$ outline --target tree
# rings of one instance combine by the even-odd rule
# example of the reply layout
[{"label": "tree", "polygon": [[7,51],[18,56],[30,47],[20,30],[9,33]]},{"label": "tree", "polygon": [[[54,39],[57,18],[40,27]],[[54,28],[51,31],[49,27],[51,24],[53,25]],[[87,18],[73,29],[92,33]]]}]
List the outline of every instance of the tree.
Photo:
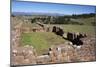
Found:
[{"label": "tree", "polygon": [[33,23],[37,20],[35,18],[33,19],[31,19],[31,23]]}]

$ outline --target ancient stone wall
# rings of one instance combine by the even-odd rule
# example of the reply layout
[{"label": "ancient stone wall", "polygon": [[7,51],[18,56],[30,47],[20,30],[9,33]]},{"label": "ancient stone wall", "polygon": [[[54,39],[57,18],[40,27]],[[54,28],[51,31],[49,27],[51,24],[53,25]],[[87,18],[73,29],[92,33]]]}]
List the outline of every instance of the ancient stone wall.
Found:
[{"label": "ancient stone wall", "polygon": [[90,39],[83,39],[82,41],[84,45],[83,45],[79,48],[78,48],[74,46],[73,45],[72,41],[78,38],[80,39],[78,40],[82,40],[79,38],[83,38],[87,36],[86,34],[78,33],[71,33],[73,32],[64,33],[63,29],[62,28],[62,33],[60,29],[59,31],[60,28],[53,27],[53,31],[52,32],[56,33],[56,34],[61,36],[64,37],[61,35],[65,34],[66,39],[70,40],[69,41],[69,42],[66,41],[65,43],[61,44],[59,44],[55,46],[48,48],[48,52],[47,54],[38,56],[35,48],[31,46],[27,45],[25,46],[21,46],[20,42],[20,38],[22,29],[21,30],[22,23],[19,24],[14,27],[14,30],[11,31],[12,35],[11,40],[12,45],[11,46],[11,65],[22,65],[37,64],[46,64],[55,63],[70,62],[85,61],[91,61],[95,60],[95,39],[91,38],[92,39],[88,38]]}]

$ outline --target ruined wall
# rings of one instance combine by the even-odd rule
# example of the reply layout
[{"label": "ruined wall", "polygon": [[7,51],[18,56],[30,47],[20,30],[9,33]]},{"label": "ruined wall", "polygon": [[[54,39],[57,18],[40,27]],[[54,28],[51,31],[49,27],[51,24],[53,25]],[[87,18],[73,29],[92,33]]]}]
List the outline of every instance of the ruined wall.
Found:
[{"label": "ruined wall", "polygon": [[[15,25],[13,28],[13,30],[11,30],[11,35],[12,33],[11,40],[11,65],[21,65],[32,64],[36,64],[35,58],[36,60],[35,56],[36,58],[36,53],[35,49],[31,46],[27,45],[28,46],[23,46],[21,45],[20,40],[22,38],[20,38],[22,31],[21,27],[22,27],[23,22],[22,21],[18,19],[16,20],[19,20],[20,23]],[[12,18],[12,20],[13,20],[13,19]]]},{"label": "ruined wall", "polygon": [[[48,52],[47,54],[38,56],[35,48],[31,46],[27,45],[25,46],[21,46],[20,39],[20,38],[22,31],[21,26],[22,28],[22,23],[20,23],[16,25],[11,32],[12,36],[11,37],[11,65],[21,65],[36,64],[46,64],[55,63],[70,62],[85,61],[94,61],[95,59],[95,53],[96,55],[95,50],[96,50],[95,47],[95,38],[88,38],[88,37],[84,39],[82,39],[83,43],[80,48],[75,47],[71,41],[78,37],[81,38],[86,36],[86,35],[79,33],[81,34],[76,34],[71,32],[72,33],[68,34],[69,32],[67,33],[65,33],[64,32],[65,36],[64,37],[68,39],[69,40],[71,40],[68,42],[66,41],[65,43],[56,45],[57,46],[50,46],[52,47],[48,48]],[[55,29],[52,31],[63,37],[62,35],[63,33],[60,33],[59,32],[58,28],[57,30]]]}]

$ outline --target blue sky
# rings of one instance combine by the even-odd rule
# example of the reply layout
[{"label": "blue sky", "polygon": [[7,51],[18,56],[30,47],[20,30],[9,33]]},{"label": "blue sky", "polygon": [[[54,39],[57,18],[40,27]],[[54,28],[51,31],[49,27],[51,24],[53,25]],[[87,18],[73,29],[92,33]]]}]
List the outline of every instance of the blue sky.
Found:
[{"label": "blue sky", "polygon": [[31,2],[26,2],[22,1],[24,2],[18,1],[12,1],[12,12],[36,12],[49,13],[55,13],[66,14],[70,15],[73,14],[77,14],[90,13],[95,13],[95,8],[97,7],[93,6],[86,5],[82,6],[84,5],[79,5],[65,4],[61,4],[47,3]]}]

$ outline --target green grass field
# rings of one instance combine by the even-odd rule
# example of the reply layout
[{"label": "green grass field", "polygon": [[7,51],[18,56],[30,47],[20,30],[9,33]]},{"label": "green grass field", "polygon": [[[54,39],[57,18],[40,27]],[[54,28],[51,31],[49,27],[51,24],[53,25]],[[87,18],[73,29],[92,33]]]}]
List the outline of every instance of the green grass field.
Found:
[{"label": "green grass field", "polygon": [[93,34],[94,36],[95,32],[95,26],[83,25],[61,25],[63,28],[65,32],[80,32],[90,34],[92,35]]},{"label": "green grass field", "polygon": [[56,25],[51,25],[51,27],[54,26],[59,26],[63,28],[64,32],[79,32],[88,34],[95,35],[96,27],[95,26],[87,25],[68,25],[60,24],[62,25],[54,24]]},{"label": "green grass field", "polygon": [[61,44],[65,42],[65,41],[62,37],[58,36],[53,33],[47,32],[34,32],[32,33],[23,33],[21,39],[22,44],[25,45],[31,45],[35,48],[36,48],[37,51],[39,55],[45,53],[48,49],[50,46],[55,45]]},{"label": "green grass field", "polygon": [[80,23],[84,23],[84,25],[92,25],[91,22],[95,22],[96,20],[96,18],[95,17],[92,17],[88,18],[84,18],[72,19],[70,20],[75,21]]}]

